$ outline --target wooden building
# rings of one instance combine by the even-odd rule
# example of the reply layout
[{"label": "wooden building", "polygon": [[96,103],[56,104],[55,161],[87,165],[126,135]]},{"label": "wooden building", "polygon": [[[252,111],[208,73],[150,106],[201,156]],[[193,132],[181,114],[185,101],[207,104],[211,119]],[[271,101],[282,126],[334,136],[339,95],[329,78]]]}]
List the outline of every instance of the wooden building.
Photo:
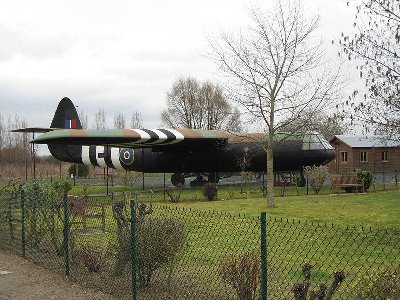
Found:
[{"label": "wooden building", "polygon": [[340,174],[344,174],[353,172],[356,170],[369,170],[375,173],[397,173],[400,169],[400,141],[386,139],[376,136],[360,136],[336,135],[330,142],[336,151],[336,158],[327,165],[331,173]]}]

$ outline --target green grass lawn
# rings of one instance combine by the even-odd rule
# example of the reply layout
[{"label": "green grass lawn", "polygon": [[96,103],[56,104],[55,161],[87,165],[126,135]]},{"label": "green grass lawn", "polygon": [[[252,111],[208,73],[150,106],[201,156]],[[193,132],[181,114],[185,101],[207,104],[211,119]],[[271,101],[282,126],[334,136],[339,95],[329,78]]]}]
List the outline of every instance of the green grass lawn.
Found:
[{"label": "green grass lawn", "polygon": [[[311,190],[307,196],[305,188],[288,187],[285,192],[285,196],[281,197],[281,187],[275,187],[275,198],[276,208],[268,208],[266,197],[262,195],[261,188],[248,188],[246,193],[241,193],[242,188],[235,186],[230,187],[226,186],[219,187],[217,201],[206,201],[200,188],[196,189],[182,189],[179,203],[171,203],[170,199],[167,194],[164,201],[164,191],[147,189],[144,193],[139,186],[131,190],[133,198],[139,202],[150,203],[161,203],[171,206],[194,208],[205,211],[211,210],[239,214],[247,214],[258,217],[261,211],[266,211],[269,217],[276,218],[303,220],[322,223],[331,223],[344,226],[359,226],[379,228],[400,228],[400,190],[394,185],[387,185],[387,189],[376,192],[371,191],[364,194],[350,193],[332,194],[330,188],[324,188],[319,195],[313,195]],[[88,194],[105,193],[105,187],[87,187]],[[120,193],[125,190],[123,186],[110,187],[110,192]],[[83,193],[81,186],[76,186],[69,193],[78,195]]]},{"label": "green grass lawn", "polygon": [[332,223],[337,225],[352,226],[369,226],[383,228],[395,228],[400,229],[400,190],[392,190],[373,193],[361,194],[344,194],[289,196],[275,198],[276,208],[268,208],[266,198],[256,198],[208,201],[199,201],[176,203],[172,203],[167,205],[189,208],[188,207],[209,211],[210,210],[240,214],[248,214],[254,216],[258,216],[261,211],[266,211],[269,217],[287,219],[304,220],[322,223]]}]

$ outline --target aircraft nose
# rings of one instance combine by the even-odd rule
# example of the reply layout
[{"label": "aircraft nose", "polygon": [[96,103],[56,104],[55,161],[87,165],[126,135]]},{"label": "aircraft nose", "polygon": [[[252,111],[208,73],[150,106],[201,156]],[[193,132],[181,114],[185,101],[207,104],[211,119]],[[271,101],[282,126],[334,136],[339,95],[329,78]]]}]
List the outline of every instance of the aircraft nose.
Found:
[{"label": "aircraft nose", "polygon": [[335,159],[336,155],[336,151],[333,149],[326,149],[325,152],[325,159],[323,163],[322,164],[324,165],[328,163],[334,159]]}]

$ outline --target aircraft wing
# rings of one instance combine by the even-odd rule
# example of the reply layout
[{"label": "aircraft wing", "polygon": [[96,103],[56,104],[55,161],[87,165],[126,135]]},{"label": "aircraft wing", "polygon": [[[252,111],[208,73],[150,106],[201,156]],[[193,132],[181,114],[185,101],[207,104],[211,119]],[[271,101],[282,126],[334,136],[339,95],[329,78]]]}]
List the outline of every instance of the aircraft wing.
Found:
[{"label": "aircraft wing", "polygon": [[40,144],[86,145],[106,145],[114,147],[129,147],[133,148],[150,147],[168,147],[172,145],[181,146],[202,146],[221,145],[227,141],[229,134],[221,131],[213,130],[187,129],[115,129],[95,130],[73,129],[62,129],[48,132],[41,135],[31,141],[31,143]]}]

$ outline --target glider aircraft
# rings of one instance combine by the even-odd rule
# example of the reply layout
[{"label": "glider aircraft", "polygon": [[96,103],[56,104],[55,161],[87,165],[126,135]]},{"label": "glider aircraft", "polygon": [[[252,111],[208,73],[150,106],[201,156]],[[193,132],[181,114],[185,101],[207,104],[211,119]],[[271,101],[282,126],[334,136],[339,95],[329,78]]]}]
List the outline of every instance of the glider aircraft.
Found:
[{"label": "glider aircraft", "polygon": [[[208,181],[218,182],[219,174],[245,171],[262,172],[266,170],[266,154],[262,146],[266,139],[266,133],[252,133],[234,134],[216,130],[184,129],[111,129],[97,130],[83,129],[74,105],[69,98],[63,98],[59,103],[50,127],[46,132],[35,138],[30,142],[38,144],[47,144],[50,152],[56,159],[66,162],[152,173],[173,173],[171,180],[174,185],[184,184],[185,178],[194,174],[202,178],[200,174],[208,174]],[[274,149],[274,171],[302,171],[305,166],[325,164],[335,158],[335,150],[321,134],[313,132],[299,134],[277,134]]]}]

